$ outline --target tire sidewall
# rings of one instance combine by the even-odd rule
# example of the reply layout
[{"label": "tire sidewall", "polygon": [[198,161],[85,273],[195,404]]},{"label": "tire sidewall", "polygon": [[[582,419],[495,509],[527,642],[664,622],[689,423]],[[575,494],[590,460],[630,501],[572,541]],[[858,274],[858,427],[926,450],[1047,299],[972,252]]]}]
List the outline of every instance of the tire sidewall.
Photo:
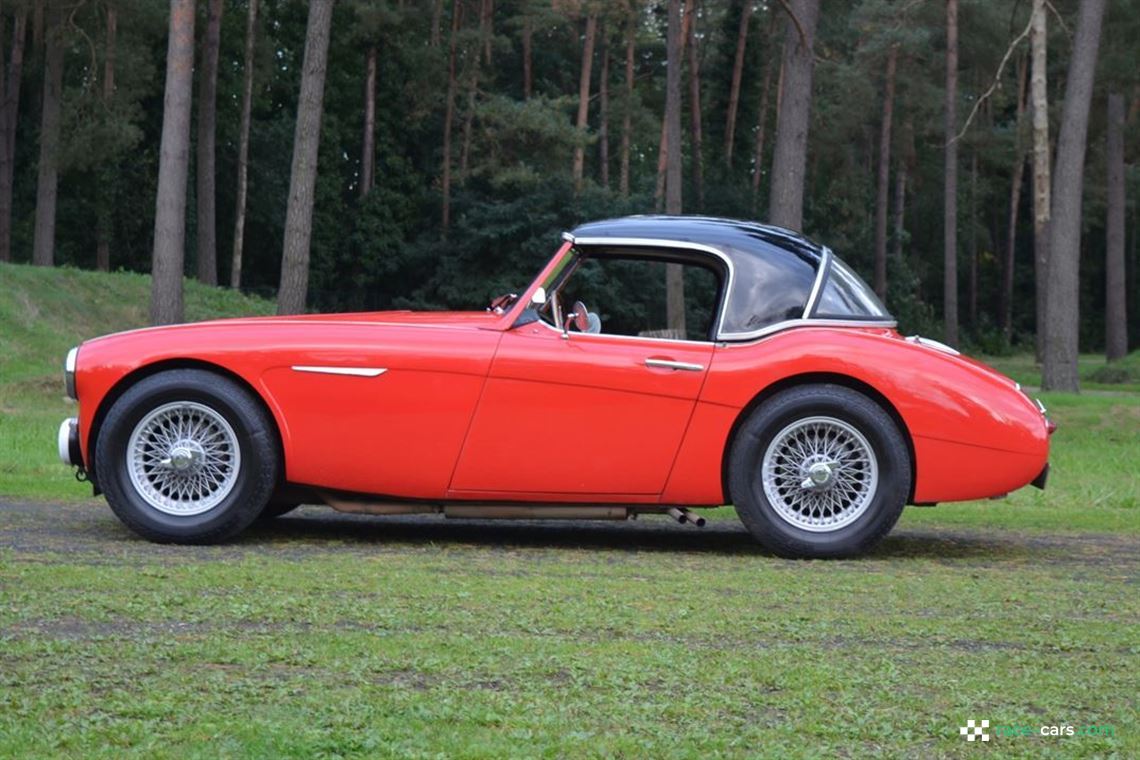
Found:
[{"label": "tire sidewall", "polygon": [[[199,370],[179,370],[152,376],[141,381],[116,400],[106,418],[96,441],[96,459],[100,480],[112,509],[132,529],[153,540],[191,543],[223,540],[248,526],[258,516],[272,491],[276,475],[276,447],[263,413],[245,391],[228,379]],[[176,402],[194,402],[210,408],[222,416],[234,430],[241,457],[241,466],[232,490],[218,505],[201,514],[185,516],[167,514],[155,508],[136,491],[128,470],[128,445],[134,429],[145,416],[162,405]]]},{"label": "tire sidewall", "polygon": [[[894,421],[877,404],[858,392],[840,386],[816,385],[792,389],[775,396],[752,413],[734,443],[730,465],[730,489],[738,512],[748,528],[769,548],[784,556],[821,557],[849,556],[865,550],[887,533],[897,520],[906,501],[910,484],[910,462],[906,445]],[[876,459],[878,480],[875,494],[865,511],[851,523],[835,531],[816,532],[797,527],[786,521],[770,503],[764,490],[761,473],[764,457],[776,435],[797,420],[816,416],[831,417],[851,425],[866,438]]]}]

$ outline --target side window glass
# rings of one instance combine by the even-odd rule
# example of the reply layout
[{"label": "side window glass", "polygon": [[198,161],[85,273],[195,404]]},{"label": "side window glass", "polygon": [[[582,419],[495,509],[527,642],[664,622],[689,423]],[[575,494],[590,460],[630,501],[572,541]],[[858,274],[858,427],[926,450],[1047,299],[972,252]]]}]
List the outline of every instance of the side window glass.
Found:
[{"label": "side window glass", "polygon": [[565,308],[579,300],[600,317],[602,334],[708,341],[716,317],[720,292],[720,277],[712,269],[693,264],[678,264],[682,270],[685,300],[685,329],[683,335],[668,327],[666,304],[667,263],[645,259],[594,257],[583,262],[562,289],[559,299]]}]

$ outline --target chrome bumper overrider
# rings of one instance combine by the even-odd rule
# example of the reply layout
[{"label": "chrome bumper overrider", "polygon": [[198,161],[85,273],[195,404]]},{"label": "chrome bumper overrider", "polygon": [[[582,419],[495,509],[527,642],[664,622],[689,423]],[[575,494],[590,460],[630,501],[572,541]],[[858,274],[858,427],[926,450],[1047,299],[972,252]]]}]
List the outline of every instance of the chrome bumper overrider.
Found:
[{"label": "chrome bumper overrider", "polygon": [[58,452],[61,461],[66,465],[82,467],[83,465],[78,432],[78,419],[73,417],[64,420],[59,427],[57,438]]}]

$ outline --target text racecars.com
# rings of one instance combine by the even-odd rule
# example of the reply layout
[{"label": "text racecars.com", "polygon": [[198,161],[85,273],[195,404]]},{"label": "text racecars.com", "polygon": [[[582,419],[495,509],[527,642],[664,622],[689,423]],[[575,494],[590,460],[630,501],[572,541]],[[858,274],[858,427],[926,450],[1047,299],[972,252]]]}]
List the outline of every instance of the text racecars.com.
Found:
[{"label": "text racecars.com", "polygon": [[991,725],[989,720],[976,721],[972,719],[959,728],[959,734],[968,741],[973,742],[977,741],[988,742],[994,737],[1010,738],[1015,737],[1050,737],[1115,736],[1115,728],[1111,725],[1086,725],[1076,726],[1067,724],[1043,725]]}]

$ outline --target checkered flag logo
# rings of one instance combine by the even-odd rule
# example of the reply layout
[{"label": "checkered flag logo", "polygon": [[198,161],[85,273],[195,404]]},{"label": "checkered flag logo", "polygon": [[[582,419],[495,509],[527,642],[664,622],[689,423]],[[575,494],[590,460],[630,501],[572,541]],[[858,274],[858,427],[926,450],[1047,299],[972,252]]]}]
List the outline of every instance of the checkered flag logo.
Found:
[{"label": "checkered flag logo", "polygon": [[967,721],[966,725],[960,727],[960,735],[965,737],[967,741],[973,742],[980,737],[980,741],[987,742],[990,740],[990,736],[986,730],[989,726],[989,720],[981,720],[980,724],[971,719]]}]

